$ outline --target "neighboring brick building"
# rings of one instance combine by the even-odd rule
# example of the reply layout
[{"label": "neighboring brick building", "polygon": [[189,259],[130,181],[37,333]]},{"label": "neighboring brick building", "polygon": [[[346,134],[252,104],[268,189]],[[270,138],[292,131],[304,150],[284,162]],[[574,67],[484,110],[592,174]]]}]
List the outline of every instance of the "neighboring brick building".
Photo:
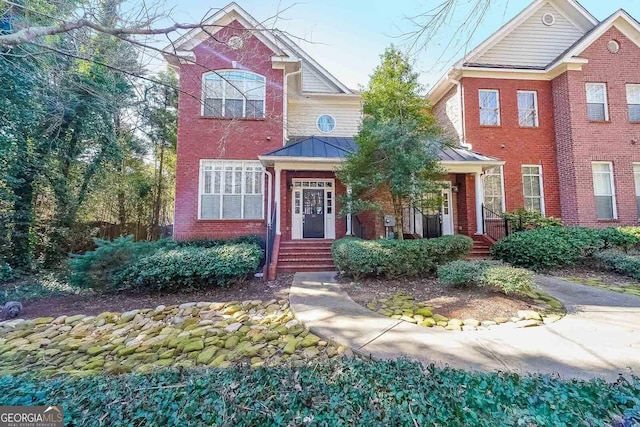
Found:
[{"label": "neighboring brick building", "polygon": [[531,3],[525,10],[456,64],[435,86],[429,95],[440,121],[449,134],[459,139],[462,145],[505,161],[505,165],[483,174],[483,205],[498,213],[524,207],[541,211],[549,216],[560,217],[566,225],[604,226],[637,224],[640,216],[640,29],[639,23],[622,9],[600,23],[574,0],[538,0]]}]

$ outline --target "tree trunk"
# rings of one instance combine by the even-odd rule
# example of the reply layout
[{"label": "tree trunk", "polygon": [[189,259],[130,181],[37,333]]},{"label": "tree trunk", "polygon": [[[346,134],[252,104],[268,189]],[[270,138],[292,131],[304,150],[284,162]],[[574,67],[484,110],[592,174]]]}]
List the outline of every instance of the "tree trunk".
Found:
[{"label": "tree trunk", "polygon": [[149,238],[151,240],[157,240],[159,237],[159,221],[161,204],[162,200],[163,178],[164,152],[164,144],[161,142],[160,147],[158,174],[155,199],[153,206],[152,219],[150,227]]},{"label": "tree trunk", "polygon": [[392,196],[392,201],[394,210],[394,214],[396,218],[396,236],[398,240],[404,240],[403,230],[404,230],[403,202],[402,197]]},{"label": "tree trunk", "polygon": [[16,197],[13,207],[12,217],[13,229],[10,234],[11,252],[12,257],[8,260],[12,266],[25,269],[29,269],[33,260],[34,250],[32,235],[35,216],[34,211],[34,192],[33,188],[34,178],[30,171],[30,167],[27,165],[20,170],[20,174],[15,181],[12,191]]}]

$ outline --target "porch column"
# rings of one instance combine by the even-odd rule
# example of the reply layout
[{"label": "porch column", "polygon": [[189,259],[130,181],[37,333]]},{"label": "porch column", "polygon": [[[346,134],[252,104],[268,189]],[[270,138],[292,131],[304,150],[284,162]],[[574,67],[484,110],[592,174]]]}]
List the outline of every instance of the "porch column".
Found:
[{"label": "porch column", "polygon": [[476,234],[484,234],[484,230],[482,207],[484,203],[484,194],[481,175],[481,172],[477,172],[474,174],[475,182],[475,189],[476,209],[476,213],[477,229]]},{"label": "porch column", "polygon": [[[346,217],[346,235],[351,237],[352,233],[352,215],[350,212]],[[350,186],[347,186],[346,191],[347,191],[347,195],[351,195],[351,191],[352,191]]]},{"label": "porch column", "polygon": [[281,197],[281,178],[282,170],[276,167],[275,170],[275,193],[276,215],[276,234],[281,236],[281,212],[282,208]]}]

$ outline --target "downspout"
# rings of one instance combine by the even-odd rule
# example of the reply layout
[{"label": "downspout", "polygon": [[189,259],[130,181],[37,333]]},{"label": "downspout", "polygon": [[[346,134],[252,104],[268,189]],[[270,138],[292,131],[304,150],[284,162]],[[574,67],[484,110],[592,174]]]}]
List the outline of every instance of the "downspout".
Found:
[{"label": "downspout", "polygon": [[273,199],[272,194],[273,188],[272,190],[273,177],[271,172],[265,169],[265,174],[267,175],[268,179],[268,194],[267,215],[267,227],[271,226],[272,210],[272,201]]},{"label": "downspout", "polygon": [[283,86],[283,142],[283,146],[287,144],[288,138],[288,133],[287,129],[288,125],[288,81],[289,77],[300,74],[302,72],[302,68],[300,66],[300,70],[294,71],[289,73],[285,73],[284,77]]}]

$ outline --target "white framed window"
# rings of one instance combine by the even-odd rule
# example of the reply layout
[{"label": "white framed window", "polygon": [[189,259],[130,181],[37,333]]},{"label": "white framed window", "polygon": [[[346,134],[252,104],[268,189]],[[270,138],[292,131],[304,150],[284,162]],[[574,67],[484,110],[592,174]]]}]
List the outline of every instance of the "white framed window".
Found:
[{"label": "white framed window", "polygon": [[542,165],[523,165],[522,168],[524,205],[526,209],[539,212],[544,215],[545,211],[544,194],[542,170]]},{"label": "white framed window", "polygon": [[201,160],[200,166],[199,205],[199,219],[263,219],[264,203],[264,171],[260,161]]},{"label": "white framed window", "polygon": [[517,94],[518,109],[519,123],[520,127],[538,127],[539,125],[538,105],[537,98],[537,91],[518,91]]},{"label": "white framed window", "polygon": [[503,190],[502,167],[496,167],[486,171],[483,177],[484,201],[484,205],[490,210],[496,213],[502,213],[504,210],[504,194]]},{"label": "white framed window", "polygon": [[317,128],[323,133],[328,133],[332,132],[335,128],[336,124],[335,120],[333,116],[326,114],[322,114],[324,115],[319,116],[317,120]]},{"label": "white framed window", "polygon": [[634,163],[634,175],[636,194],[636,199],[637,205],[638,215],[639,221],[640,219],[640,163]]},{"label": "white framed window", "polygon": [[640,84],[626,84],[626,92],[629,114],[629,121],[632,123],[640,123]]},{"label": "white framed window", "polygon": [[245,71],[235,70],[221,70],[216,72],[204,73],[203,78],[203,100],[202,115],[208,117],[233,118],[265,118],[265,98],[266,88],[264,76]]},{"label": "white framed window", "polygon": [[500,111],[499,90],[493,90],[481,89],[479,92],[480,122],[481,125],[492,126],[500,126]]},{"label": "white framed window", "polygon": [[605,83],[586,83],[587,112],[588,120],[591,121],[609,121],[609,114],[607,100],[607,89]]},{"label": "white framed window", "polygon": [[596,213],[597,219],[617,219],[617,212],[614,181],[613,170],[613,164],[610,162],[592,162],[592,168],[594,189],[594,193],[596,204]]}]

